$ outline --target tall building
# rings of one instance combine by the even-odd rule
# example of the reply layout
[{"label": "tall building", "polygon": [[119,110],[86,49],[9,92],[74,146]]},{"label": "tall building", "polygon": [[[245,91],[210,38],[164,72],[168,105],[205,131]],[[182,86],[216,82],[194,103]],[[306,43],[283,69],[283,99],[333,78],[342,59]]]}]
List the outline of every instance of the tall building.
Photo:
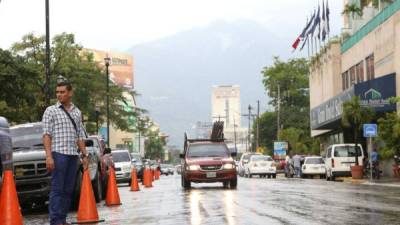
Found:
[{"label": "tall building", "polygon": [[[110,58],[109,75],[110,81],[124,89],[123,95],[126,100],[120,104],[128,111],[134,111],[136,107],[136,102],[135,97],[131,94],[134,87],[134,75],[133,71],[134,67],[133,58],[131,55],[123,53],[111,51],[106,51],[91,49],[84,49],[84,51],[92,53],[94,58],[95,63],[101,68],[104,69],[105,65],[104,62],[104,58],[108,56]],[[110,127],[110,146],[112,149],[119,148],[123,148],[128,149],[132,151],[139,151],[138,147],[139,145],[136,133],[123,131],[117,129],[111,122]],[[99,134],[101,134],[106,140],[107,136],[107,128],[106,124],[102,124],[99,130]],[[129,118],[129,124],[132,126],[136,126],[136,118]],[[105,115],[107,112],[100,112],[100,114]]]},{"label": "tall building", "polygon": [[[331,143],[353,143],[353,134],[348,129],[344,129],[341,125],[341,119],[343,111],[343,103],[349,100],[354,96],[360,96],[361,105],[374,109],[378,118],[384,115],[384,113],[396,111],[398,106],[390,103],[389,98],[400,95],[400,48],[400,1],[395,1],[391,3],[380,1],[379,8],[371,4],[362,6],[363,1],[355,0],[345,0],[345,3],[354,3],[360,6],[363,11],[362,16],[354,15],[344,15],[344,26],[342,40],[331,40],[325,49],[312,59],[310,65],[310,108],[311,136],[319,138],[322,144],[321,152]],[[360,134],[359,140],[364,140]]]},{"label": "tall building", "polygon": [[241,118],[240,91],[240,86],[236,85],[222,85],[218,86],[212,86],[212,112],[211,114],[213,122],[218,121],[224,121],[224,134],[226,139],[227,139],[226,143],[230,149],[235,149],[239,152],[245,152],[250,146],[247,139],[247,129],[242,127],[241,126]]}]

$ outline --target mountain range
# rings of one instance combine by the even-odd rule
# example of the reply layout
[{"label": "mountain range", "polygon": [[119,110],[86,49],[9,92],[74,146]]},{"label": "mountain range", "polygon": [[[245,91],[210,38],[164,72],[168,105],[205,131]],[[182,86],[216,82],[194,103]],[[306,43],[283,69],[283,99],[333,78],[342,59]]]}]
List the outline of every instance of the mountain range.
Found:
[{"label": "mountain range", "polygon": [[211,89],[213,85],[240,85],[241,91],[241,105],[243,113],[247,112],[247,105],[256,106],[256,101],[260,100],[265,109],[268,103],[268,99],[263,85],[261,72],[264,67],[270,65],[274,56],[285,58],[289,57],[290,42],[287,38],[281,37],[271,32],[264,26],[252,21],[241,20],[233,22],[217,21],[207,26],[186,31],[158,40],[134,46],[127,51],[134,56],[135,89],[141,94],[137,99],[137,105],[148,110],[150,115],[161,127],[161,131],[169,135],[169,144],[182,146],[184,131],[194,134],[194,126],[197,121],[211,121]]}]

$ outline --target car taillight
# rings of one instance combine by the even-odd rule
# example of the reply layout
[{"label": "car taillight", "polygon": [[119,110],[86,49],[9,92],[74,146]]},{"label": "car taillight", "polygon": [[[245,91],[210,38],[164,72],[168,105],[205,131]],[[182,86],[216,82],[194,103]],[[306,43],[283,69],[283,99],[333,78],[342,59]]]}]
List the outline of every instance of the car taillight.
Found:
[{"label": "car taillight", "polygon": [[334,159],[332,158],[331,160],[332,166],[333,169],[335,166]]}]

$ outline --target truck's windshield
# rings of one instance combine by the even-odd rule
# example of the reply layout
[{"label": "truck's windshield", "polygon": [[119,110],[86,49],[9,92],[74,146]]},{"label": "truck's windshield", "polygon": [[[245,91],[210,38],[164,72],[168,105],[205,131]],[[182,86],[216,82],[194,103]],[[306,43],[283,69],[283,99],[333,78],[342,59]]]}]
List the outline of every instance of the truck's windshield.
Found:
[{"label": "truck's windshield", "polygon": [[40,126],[30,126],[28,127],[22,127],[12,128],[11,127],[10,132],[12,139],[12,145],[15,151],[16,150],[22,150],[28,148],[30,148],[36,146],[42,146],[43,144],[42,140],[43,132],[42,127]]},{"label": "truck's windshield", "polygon": [[203,144],[199,145],[192,145],[189,147],[187,156],[190,158],[197,157],[228,157],[228,150],[226,146],[221,144]]}]

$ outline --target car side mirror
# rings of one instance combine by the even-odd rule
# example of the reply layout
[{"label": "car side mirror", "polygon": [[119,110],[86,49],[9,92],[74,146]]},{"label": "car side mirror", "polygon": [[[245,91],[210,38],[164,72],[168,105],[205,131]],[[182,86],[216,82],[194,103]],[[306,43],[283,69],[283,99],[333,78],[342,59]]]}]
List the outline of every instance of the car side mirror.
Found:
[{"label": "car side mirror", "polygon": [[184,158],[184,154],[182,153],[180,153],[179,156],[182,160]]},{"label": "car side mirror", "polygon": [[132,159],[131,162],[136,163],[137,160],[136,159]]},{"label": "car side mirror", "polygon": [[87,139],[89,140],[85,140],[85,146],[88,147],[93,147],[93,144],[94,146],[93,140]]},{"label": "car side mirror", "polygon": [[105,154],[110,154],[111,152],[111,148],[107,148],[109,147],[105,148],[104,153]]},{"label": "car side mirror", "polygon": [[250,161],[246,159],[244,161],[243,159],[244,164],[246,164]]},{"label": "car side mirror", "polygon": [[238,156],[237,155],[237,152],[231,152],[231,156],[234,157]]}]

